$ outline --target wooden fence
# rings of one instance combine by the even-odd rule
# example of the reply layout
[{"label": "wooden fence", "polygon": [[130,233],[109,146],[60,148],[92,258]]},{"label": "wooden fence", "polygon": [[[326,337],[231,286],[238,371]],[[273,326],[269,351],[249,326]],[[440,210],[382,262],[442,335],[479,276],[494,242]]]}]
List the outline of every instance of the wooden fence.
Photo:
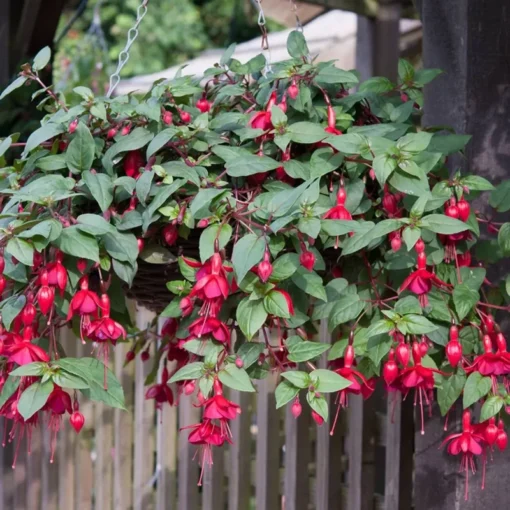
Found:
[{"label": "wooden fence", "polygon": [[[276,411],[274,393],[275,381],[270,378],[259,383],[257,394],[230,392],[230,398],[242,406],[243,412],[232,424],[234,444],[214,451],[214,466],[206,472],[202,487],[197,486],[200,468],[195,458],[196,447],[188,444],[186,432],[179,433],[179,428],[198,422],[200,410],[192,405],[191,397],[182,397],[178,407],[165,406],[162,412],[156,412],[153,401],[144,400],[144,381],[152,362],[143,363],[139,358],[124,369],[125,345],[118,345],[112,366],[125,388],[128,411],[110,410],[99,404],[82,402],[81,409],[86,418],[85,427],[78,436],[66,422],[59,434],[55,463],[49,464],[49,432],[43,425],[33,432],[31,455],[27,455],[24,441],[20,447],[16,469],[11,468],[14,444],[0,450],[0,466],[4,466],[0,481],[0,510],[164,510],[308,510],[376,510],[409,510],[412,505],[413,440],[414,430],[412,407],[387,400],[383,391],[365,402],[358,398],[351,398],[348,410],[342,412],[335,434],[330,437],[328,425],[316,427],[304,402],[302,416],[296,421],[288,408]],[[80,342],[70,336],[62,340],[69,354],[74,347],[77,355],[88,354]],[[137,315],[138,326],[144,328],[153,316],[141,309]],[[321,332],[321,341],[330,342],[325,327]],[[385,406],[392,406],[388,416]]]}]

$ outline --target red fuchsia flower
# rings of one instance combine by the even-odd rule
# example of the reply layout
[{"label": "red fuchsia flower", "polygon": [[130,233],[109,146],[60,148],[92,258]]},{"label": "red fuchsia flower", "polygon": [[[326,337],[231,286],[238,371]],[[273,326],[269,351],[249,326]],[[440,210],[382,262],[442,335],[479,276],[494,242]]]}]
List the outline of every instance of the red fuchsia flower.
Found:
[{"label": "red fuchsia flower", "polygon": [[409,345],[405,341],[404,336],[398,333],[402,338],[398,345],[396,349],[396,359],[402,366],[404,369],[409,364],[411,353]]},{"label": "red fuchsia flower", "polygon": [[165,322],[162,328],[161,329],[161,335],[165,337],[174,338],[177,331],[178,325],[178,321],[174,318],[170,318],[165,321]]},{"label": "red fuchsia flower", "polygon": [[345,204],[347,197],[346,191],[344,187],[340,186],[337,193],[336,200],[336,206],[333,207],[323,215],[324,220],[325,219],[352,220],[352,216],[350,212],[346,209]]},{"label": "red fuchsia flower", "polygon": [[391,385],[394,388],[400,390],[405,399],[411,389],[415,389],[415,406],[419,402],[421,413],[421,431],[424,435],[424,425],[423,400],[429,407],[429,415],[432,411],[432,407],[434,383],[434,373],[442,374],[439,370],[423,366],[422,361],[423,356],[419,342],[413,342],[412,351],[414,365],[404,368],[398,377]]},{"label": "red fuchsia flower", "polygon": [[47,270],[42,270],[40,277],[40,282],[41,286],[37,293],[37,301],[42,314],[47,315],[53,306],[54,301],[55,297],[55,288],[48,286],[48,275]]},{"label": "red fuchsia flower", "polygon": [[138,150],[128,152],[123,161],[123,166],[124,172],[126,176],[135,178],[139,173],[140,168],[145,167],[145,160],[140,150]]},{"label": "red fuchsia flower", "polygon": [[179,113],[180,118],[183,123],[186,124],[190,123],[192,119],[191,115],[189,112],[182,110],[180,110]]},{"label": "red fuchsia flower", "polygon": [[502,419],[500,419],[498,423],[498,432],[496,440],[496,444],[498,447],[500,451],[503,451],[507,448],[508,444],[508,436],[504,429],[504,423]]},{"label": "red fuchsia flower", "polygon": [[320,426],[324,424],[324,418],[317,413],[316,411],[312,410],[311,413],[313,419],[319,427]]},{"label": "red fuchsia flower", "polygon": [[155,402],[156,409],[161,410],[164,404],[167,403],[172,407],[174,400],[173,393],[171,389],[168,384],[169,377],[169,373],[167,367],[165,366],[162,372],[161,382],[153,385],[148,388],[145,395],[145,399],[148,400],[153,399]]},{"label": "red fuchsia flower", "polygon": [[459,267],[470,267],[471,265],[471,259],[472,261],[471,253],[468,251],[464,252],[466,253],[461,254],[457,254],[457,263]]},{"label": "red fuchsia flower", "polygon": [[232,420],[236,418],[238,414],[241,414],[241,410],[240,406],[226,399],[223,395],[221,384],[217,379],[214,382],[215,395],[207,400],[202,404],[203,408],[203,418],[211,420]]},{"label": "red fuchsia flower", "polygon": [[390,193],[388,186],[385,184],[384,188],[384,192],[382,200],[382,206],[384,210],[387,214],[389,218],[399,217],[401,215],[400,212],[399,205],[398,207],[399,198],[397,195]]},{"label": "red fuchsia flower", "polygon": [[3,344],[8,357],[8,361],[16,363],[20,366],[35,362],[48,362],[50,359],[48,353],[43,349],[37,345],[33,344],[30,340],[24,340],[16,336],[15,338],[19,338],[19,341],[15,341],[9,345]]},{"label": "red fuchsia flower", "polygon": [[194,305],[193,307],[193,302],[190,298],[186,296],[186,297],[182,298],[179,304],[180,309],[183,317],[189,316],[193,311]]},{"label": "red fuchsia flower", "polygon": [[[466,479],[465,486],[465,501],[468,497],[469,469],[474,474],[476,470],[473,457],[476,455],[481,455],[483,451],[482,445],[484,438],[475,432],[471,422],[471,414],[469,410],[465,410],[463,414],[462,425],[462,432],[450,435],[443,441],[442,446],[448,443],[447,452],[451,455],[462,455],[460,470],[465,472]],[[484,476],[485,474],[485,458],[484,460]],[[482,485],[485,485],[483,480]]]},{"label": "red fuchsia flower", "polygon": [[449,341],[446,346],[446,354],[448,361],[453,368],[456,368],[462,358],[462,347],[458,339],[459,332],[457,326],[452,325],[450,329],[450,336]]},{"label": "red fuchsia flower", "polygon": [[387,236],[389,237],[392,250],[396,253],[397,252],[401,249],[402,245],[402,240],[401,236],[400,231],[394,231],[396,232],[392,232]]},{"label": "red fuchsia flower", "polygon": [[73,134],[76,130],[78,125],[79,120],[76,117],[70,124],[68,130],[69,134]]},{"label": "red fuchsia flower", "polygon": [[256,268],[256,272],[262,282],[265,283],[268,281],[273,271],[273,267],[270,261],[270,253],[266,250],[264,254],[263,260],[260,262]]},{"label": "red fuchsia flower", "polygon": [[300,259],[300,263],[303,267],[309,271],[312,271],[315,265],[315,261],[316,261],[314,253],[310,251],[305,249],[301,252]]},{"label": "red fuchsia flower", "polygon": [[199,99],[196,104],[197,109],[199,109],[202,113],[206,113],[210,111],[211,107],[211,104],[204,95],[203,97]]},{"label": "red fuchsia flower", "polygon": [[394,349],[390,349],[389,354],[388,360],[386,362],[383,367],[383,377],[387,385],[390,386],[394,381],[398,377],[399,371],[397,364],[395,360],[395,353]]},{"label": "red fuchsia flower", "polygon": [[62,297],[67,284],[68,279],[68,275],[66,270],[62,263],[64,255],[60,250],[56,254],[56,260],[47,264],[46,268],[48,276],[48,285],[59,288]]},{"label": "red fuchsia flower", "polygon": [[338,130],[336,127],[336,116],[335,112],[333,108],[330,104],[328,104],[327,111],[327,115],[328,125],[325,129],[326,132],[335,135],[342,135],[342,131]]},{"label": "red fuchsia flower", "polygon": [[199,479],[198,486],[202,485],[203,474],[206,466],[211,466],[213,462],[212,451],[212,447],[215,446],[221,447],[226,442],[231,443],[230,436],[226,435],[220,426],[216,425],[211,420],[205,419],[200,423],[184,427],[184,429],[192,429],[188,437],[188,443],[199,446],[201,451],[200,454],[201,474]]},{"label": "red fuchsia flower", "polygon": [[425,308],[428,304],[428,294],[432,288],[433,285],[440,286],[447,286],[447,284],[441,280],[433,273],[426,270],[426,256],[424,252],[422,252],[418,254],[418,269],[416,270],[407,277],[402,284],[399,290],[400,293],[407,289],[417,295],[421,306]]},{"label": "red fuchsia flower", "polygon": [[501,333],[498,333],[496,337],[498,348],[497,352],[493,354],[493,349],[491,337],[487,334],[483,336],[483,343],[484,353],[477,356],[472,364],[466,368],[466,373],[478,372],[485,376],[489,376],[492,378],[494,389],[497,390],[497,376],[506,375],[510,374],[510,356],[506,349],[506,341],[504,337]]},{"label": "red fuchsia flower", "polygon": [[173,123],[173,116],[171,112],[169,111],[164,111],[162,115],[162,120],[164,124],[168,125],[172,125]]},{"label": "red fuchsia flower", "polygon": [[199,339],[207,335],[212,335],[213,338],[219,342],[223,343],[226,347],[230,347],[231,334],[228,326],[218,319],[210,316],[208,317],[201,317],[193,322],[189,327],[190,336],[184,342],[195,337]]},{"label": "red fuchsia flower", "polygon": [[271,120],[271,111],[260,111],[255,113],[255,114],[250,120],[249,124],[251,128],[256,129],[260,129],[266,131],[273,129],[273,126]]},{"label": "red fuchsia flower", "polygon": [[97,318],[98,309],[101,308],[100,300],[95,292],[88,290],[88,276],[83,276],[80,280],[80,290],[75,293],[70,303],[67,318],[68,322],[75,315],[80,315],[80,328],[82,341],[84,342],[83,335],[87,333],[91,317]]},{"label": "red fuchsia flower", "polygon": [[462,197],[459,201],[458,200],[457,207],[460,221],[466,222],[469,218],[471,210],[469,203]]},{"label": "red fuchsia flower", "polygon": [[37,313],[36,309],[32,302],[27,302],[27,303],[24,307],[20,313],[21,320],[24,326],[30,326],[34,321],[36,317]]},{"label": "red fuchsia flower", "polygon": [[70,395],[55,384],[54,388],[51,394],[50,394],[46,403],[42,409],[50,412],[49,427],[52,432],[51,447],[51,452],[50,463],[53,463],[56,446],[57,435],[60,429],[63,415],[66,413],[72,414],[72,403]]}]

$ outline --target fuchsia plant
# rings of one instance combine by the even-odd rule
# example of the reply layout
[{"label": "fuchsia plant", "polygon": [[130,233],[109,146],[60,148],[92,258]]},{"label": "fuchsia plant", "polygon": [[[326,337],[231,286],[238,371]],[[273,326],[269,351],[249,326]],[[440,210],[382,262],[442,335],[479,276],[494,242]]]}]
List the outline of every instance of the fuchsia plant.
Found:
[{"label": "fuchsia plant", "polygon": [[[329,419],[326,393],[332,393],[337,415],[354,394],[368,398],[381,383],[393,397],[414,398],[424,432],[424,409],[437,401],[444,416],[457,401],[465,408],[461,432],[446,437],[448,454],[462,456],[461,467],[467,474],[480,455],[484,465],[494,447],[505,451],[508,442],[503,422],[509,397],[510,355],[497,321],[498,313],[509,311],[509,279],[499,283],[487,279],[487,266],[510,254],[510,224],[495,221],[495,213],[508,211],[509,181],[495,187],[480,176],[447,171],[447,156],[463,149],[470,137],[420,127],[422,87],[438,74],[438,70],[416,70],[401,60],[398,84],[376,77],[358,85],[358,74],[311,60],[303,35],[294,31],[288,39],[289,60],[275,64],[267,75],[262,54],[244,64],[233,58],[233,46],[205,76],[205,87],[189,76],[157,82],[146,96],[96,97],[85,87],[76,88],[72,98],[57,97],[49,87],[39,107],[47,113],[41,125],[23,144],[13,135],[3,140],[0,150],[13,165],[2,159],[0,264],[1,320],[0,347],[0,413],[10,424],[5,440],[18,442],[46,419],[55,437],[65,415],[78,433],[86,423],[79,409],[80,395],[121,409],[124,405],[122,387],[107,367],[109,351],[119,342],[132,342],[125,363],[137,357],[154,363],[146,395],[159,408],[191,397],[202,410],[201,422],[187,425],[190,443],[201,446],[203,467],[211,462],[211,448],[231,442],[230,424],[242,410],[224,396],[224,389],[254,392],[253,381],[275,374],[277,407],[289,405],[296,419],[307,404],[319,426]],[[168,293],[160,316],[167,320],[159,333],[133,329],[125,304],[126,287],[136,296],[143,284],[140,273],[153,266],[153,284],[166,276]],[[72,326],[82,341],[97,350],[98,358],[68,358],[69,340],[59,340],[58,330]],[[50,58],[44,49],[2,95],[35,80]],[[486,191],[491,211],[476,211],[471,202]],[[318,342],[318,322],[326,321],[333,343]],[[481,412],[470,410],[481,402]]]}]

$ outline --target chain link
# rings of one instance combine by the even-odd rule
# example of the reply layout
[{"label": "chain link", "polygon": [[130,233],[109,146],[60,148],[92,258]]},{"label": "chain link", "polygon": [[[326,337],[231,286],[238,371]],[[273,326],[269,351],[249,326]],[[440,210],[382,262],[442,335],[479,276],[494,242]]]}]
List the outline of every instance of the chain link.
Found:
[{"label": "chain link", "polygon": [[291,9],[294,14],[296,22],[296,29],[301,32],[303,32],[303,26],[299,17],[298,12],[298,7],[295,0],[289,0],[290,5]]},{"label": "chain link", "polygon": [[110,98],[120,81],[120,74],[123,68],[130,58],[129,50],[139,34],[138,29],[143,19],[147,13],[149,0],[144,0],[137,10],[137,18],[135,23],[132,28],[128,32],[126,45],[119,55],[117,68],[110,78],[109,90],[106,97]]},{"label": "chain link", "polygon": [[266,58],[265,75],[271,71],[271,64],[270,66],[271,58],[271,54],[269,44],[268,33],[266,24],[266,20],[262,5],[262,0],[252,0],[259,12],[258,17],[258,24],[261,31],[262,37],[261,42],[261,46]]}]

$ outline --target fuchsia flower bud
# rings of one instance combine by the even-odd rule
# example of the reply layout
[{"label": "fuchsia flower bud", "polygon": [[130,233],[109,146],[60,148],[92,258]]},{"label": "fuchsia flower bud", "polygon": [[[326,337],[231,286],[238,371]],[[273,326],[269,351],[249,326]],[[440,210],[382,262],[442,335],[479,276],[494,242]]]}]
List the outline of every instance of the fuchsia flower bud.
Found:
[{"label": "fuchsia flower bud", "polygon": [[209,222],[210,222],[209,218],[202,218],[197,224],[197,228],[206,228],[208,225],[209,227]]},{"label": "fuchsia flower bud", "polygon": [[3,256],[1,254],[0,257],[0,274],[3,274],[5,267],[5,260]]},{"label": "fuchsia flower bud", "polygon": [[188,396],[194,393],[196,384],[195,385],[195,381],[189,381],[184,387],[184,392],[186,396]]},{"label": "fuchsia flower bud", "polygon": [[135,358],[135,352],[131,350],[127,352],[125,358],[125,362],[126,364],[132,362]]},{"label": "fuchsia flower bud", "polygon": [[463,198],[462,198],[458,201],[457,206],[460,221],[466,222],[468,219],[470,215],[471,209],[469,203]]},{"label": "fuchsia flower bud", "polygon": [[131,124],[127,124],[129,125],[124,126],[121,131],[121,136],[125,136],[129,134],[131,130]]},{"label": "fuchsia flower bud", "polygon": [[168,125],[172,125],[173,123],[173,116],[171,112],[169,111],[165,111],[162,115],[162,120],[164,124]]},{"label": "fuchsia flower bud", "polygon": [[451,218],[458,219],[460,215],[458,207],[455,205],[451,205],[447,207],[445,212],[446,216],[450,217]]},{"label": "fuchsia flower bud", "polygon": [[395,353],[394,349],[390,349],[389,354],[388,361],[384,364],[383,369],[383,377],[387,385],[391,385],[398,376],[399,370],[394,358],[395,358]]},{"label": "fuchsia flower bud", "polygon": [[79,258],[76,264],[78,271],[82,274],[84,273],[87,267],[87,260],[86,260],[82,258],[80,260]]},{"label": "fuchsia flower bud", "polygon": [[296,419],[301,415],[302,411],[302,406],[300,402],[299,397],[296,397],[292,404],[291,409],[292,414]]},{"label": "fuchsia flower bud", "polygon": [[182,122],[186,124],[190,123],[192,119],[190,113],[182,110],[179,112],[180,117]]},{"label": "fuchsia flower bud", "polygon": [[304,267],[309,271],[312,271],[314,267],[316,259],[314,253],[305,249],[301,254],[300,257],[300,264]]},{"label": "fuchsia flower bud", "polygon": [[37,294],[37,301],[42,314],[46,316],[51,309],[53,305],[55,296],[55,289],[48,286],[48,275],[46,270],[43,270],[41,274],[40,279],[41,286]]},{"label": "fuchsia flower bud", "polygon": [[70,124],[69,127],[69,131],[68,129],[69,134],[73,134],[76,130],[79,122],[78,119],[74,119]]},{"label": "fuchsia flower bud", "polygon": [[162,233],[163,238],[165,242],[168,246],[173,246],[177,240],[178,238],[178,232],[177,227],[173,224],[169,224],[163,228]]},{"label": "fuchsia flower bud", "polygon": [[499,431],[499,430],[495,423],[496,420],[495,417],[491,417],[488,421],[489,422],[484,431],[484,437],[489,446],[493,446],[496,443]]},{"label": "fuchsia flower bud", "polygon": [[198,109],[203,113],[209,112],[211,108],[211,104],[207,99],[206,97],[203,97],[197,101],[196,105],[197,109]]},{"label": "fuchsia flower bud", "polygon": [[396,357],[400,364],[405,368],[409,363],[411,354],[409,345],[404,342],[400,342],[396,349]]},{"label": "fuchsia flower bud", "polygon": [[424,252],[425,250],[425,244],[421,238],[419,238],[414,247],[416,252],[417,253],[419,254]]},{"label": "fuchsia flower bud", "polygon": [[458,339],[458,329],[456,325],[452,325],[450,329],[450,337],[449,341],[446,346],[446,354],[448,361],[453,368],[456,368],[462,358],[462,347]]},{"label": "fuchsia flower bud", "polygon": [[116,136],[117,132],[117,129],[113,128],[110,128],[107,133],[107,139],[112,139]]},{"label": "fuchsia flower bud", "polygon": [[241,357],[236,357],[235,362],[236,367],[240,369],[242,369],[244,366],[244,362]]},{"label": "fuchsia flower bud", "polygon": [[0,275],[0,296],[2,295],[5,289],[7,282],[7,281],[4,275]]},{"label": "fuchsia flower bud", "polygon": [[140,357],[143,363],[149,360],[150,359],[150,355],[148,351],[147,350],[143,350],[140,356]]},{"label": "fuchsia flower bud", "polygon": [[269,279],[273,271],[273,267],[270,261],[270,253],[266,250],[263,260],[258,264],[257,269],[257,273],[260,279],[265,284]]},{"label": "fuchsia flower bud", "polygon": [[320,426],[324,424],[324,420],[318,413],[313,410],[312,409],[311,414],[313,419],[319,427]]},{"label": "fuchsia flower bud", "polygon": [[399,232],[398,231],[394,233],[395,235],[391,237],[391,245],[393,252],[397,252],[401,249],[402,245],[402,240]]},{"label": "fuchsia flower bud", "polygon": [[83,427],[85,422],[85,419],[82,413],[78,411],[74,411],[71,415],[69,420],[71,425],[77,433],[79,433]]},{"label": "fuchsia flower bud", "polygon": [[139,174],[140,168],[146,165],[142,153],[138,150],[128,152],[128,153],[124,159],[123,166],[124,171],[127,177],[135,177]]},{"label": "fuchsia flower bud", "polygon": [[28,302],[22,310],[21,313],[21,319],[25,327],[26,326],[30,326],[34,321],[36,317],[37,313],[36,309],[32,302]]},{"label": "fuchsia flower bud", "polygon": [[142,238],[138,238],[137,241],[138,248],[138,252],[141,253],[143,251],[145,243],[143,239]]},{"label": "fuchsia flower bud", "polygon": [[295,80],[292,80],[291,85],[287,88],[287,92],[290,98],[294,100],[296,99],[299,94],[299,89],[297,85],[296,84]]},{"label": "fuchsia flower bud", "polygon": [[507,447],[508,443],[508,436],[504,429],[504,424],[503,420],[500,419],[498,423],[498,436],[497,434],[496,444],[500,450],[500,451],[504,451]]}]

